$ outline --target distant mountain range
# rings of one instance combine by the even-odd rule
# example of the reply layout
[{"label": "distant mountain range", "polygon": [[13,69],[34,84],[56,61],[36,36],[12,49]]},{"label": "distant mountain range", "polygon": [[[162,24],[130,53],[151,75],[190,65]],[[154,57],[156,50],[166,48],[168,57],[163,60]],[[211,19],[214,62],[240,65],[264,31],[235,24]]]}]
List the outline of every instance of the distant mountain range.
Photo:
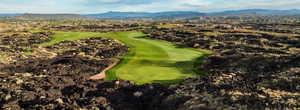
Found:
[{"label": "distant mountain range", "polygon": [[216,12],[208,13],[208,15],[231,15],[246,14],[253,14],[268,15],[291,15],[300,14],[300,10],[296,9],[288,10],[276,10],[260,9],[248,9],[246,10],[234,10],[230,11]]},{"label": "distant mountain range", "polygon": [[82,15],[85,16],[94,18],[109,19],[123,19],[140,18],[173,18],[190,18],[194,17],[203,16],[206,14],[204,13],[195,12],[189,11],[174,11],[172,12],[160,12],[156,13],[142,12],[110,12],[98,14],[92,14]]},{"label": "distant mountain range", "polygon": [[238,10],[228,11],[218,12],[204,13],[189,11],[182,11],[164,12],[153,13],[141,12],[110,12],[98,14],[92,14],[82,15],[85,16],[93,18],[108,19],[121,19],[140,18],[183,18],[192,18],[201,16],[205,16],[224,15],[231,15],[250,14],[269,15],[292,15],[299,14],[300,16],[300,10],[295,9],[291,10],[277,10],[259,9],[249,9],[245,10]]},{"label": "distant mountain range", "polygon": [[180,11],[160,12],[155,13],[143,12],[113,12],[113,11],[105,13],[95,14],[84,14],[80,15],[76,14],[0,14],[0,17],[15,17],[19,18],[38,19],[85,19],[89,18],[104,19],[129,19],[144,18],[159,19],[163,19],[184,18],[191,18],[203,16],[227,15],[232,15],[249,14],[270,15],[295,15],[299,14],[300,16],[300,10],[296,9],[288,10],[279,10],[259,9],[248,9],[246,10],[236,10],[219,12],[203,13],[191,11]]},{"label": "distant mountain range", "polygon": [[0,12],[0,17],[8,17],[21,16],[23,14],[7,14],[3,13],[1,14]]},{"label": "distant mountain range", "polygon": [[15,16],[15,18],[19,19],[38,20],[58,20],[62,19],[69,20],[87,19],[87,17],[79,15],[80,14],[32,14],[26,13],[28,14],[24,14],[19,16]]}]

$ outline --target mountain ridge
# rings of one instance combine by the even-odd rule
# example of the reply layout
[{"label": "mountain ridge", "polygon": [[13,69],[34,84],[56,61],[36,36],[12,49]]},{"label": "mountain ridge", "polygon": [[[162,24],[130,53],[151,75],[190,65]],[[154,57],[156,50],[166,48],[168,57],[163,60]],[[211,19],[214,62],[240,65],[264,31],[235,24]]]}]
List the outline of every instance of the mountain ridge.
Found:
[{"label": "mountain ridge", "polygon": [[115,19],[117,18],[122,19],[139,18],[185,18],[196,17],[205,15],[205,13],[203,13],[192,11],[175,11],[157,12],[153,13],[149,12],[118,12],[110,11],[110,12],[95,14],[88,14],[84,15],[84,16],[96,18],[111,19],[111,18]]},{"label": "mountain ridge", "polygon": [[298,9],[283,10],[279,10],[265,9],[245,9],[243,10],[230,10],[219,12],[213,12],[208,14],[211,15],[226,15],[241,14],[252,13],[256,14],[269,15],[287,15],[296,14],[300,14],[300,10]]},{"label": "mountain ridge", "polygon": [[203,13],[195,11],[174,11],[154,12],[128,12],[110,11],[105,13],[87,14],[33,14],[35,13],[31,14],[26,13],[22,14],[1,14],[0,12],[0,17],[27,17],[29,16],[35,18],[48,18],[55,19],[72,18],[82,19],[86,18],[105,19],[137,19],[141,18],[160,19],[164,19],[185,18],[191,18],[205,16],[226,15],[237,15],[246,14],[273,15],[300,15],[300,10],[298,9],[282,10],[262,9],[245,9],[243,10],[229,10],[218,12],[213,12]]}]

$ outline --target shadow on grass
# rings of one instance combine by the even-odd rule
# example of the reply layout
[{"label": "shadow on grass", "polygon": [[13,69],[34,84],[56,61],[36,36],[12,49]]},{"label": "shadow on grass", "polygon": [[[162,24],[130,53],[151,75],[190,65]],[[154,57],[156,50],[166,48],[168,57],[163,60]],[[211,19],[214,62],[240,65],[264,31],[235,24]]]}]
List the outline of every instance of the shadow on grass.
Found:
[{"label": "shadow on grass", "polygon": [[[169,65],[169,67],[175,67],[179,69],[182,73],[187,74],[191,74],[191,72],[192,71],[193,73],[192,74],[203,75],[207,74],[207,72],[201,70],[200,67],[203,63],[204,58],[207,58],[205,57],[212,55],[210,54],[204,54],[204,55],[195,59],[190,61],[178,62],[177,62],[173,64]],[[159,83],[165,85],[169,85],[182,83],[184,81],[184,77],[183,79],[166,80],[155,80],[150,83]]]},{"label": "shadow on grass", "polygon": [[208,73],[204,71],[203,72],[200,68],[202,64],[203,66],[203,62],[205,58],[211,55],[211,54],[206,53],[208,54],[203,54],[203,55],[199,57],[189,61],[184,61],[180,62],[170,63],[162,65],[160,66],[165,67],[174,67],[181,71],[181,73],[186,74],[193,74],[202,75]]},{"label": "shadow on grass", "polygon": [[187,45],[181,44],[174,44],[176,48],[191,48],[186,46]]}]

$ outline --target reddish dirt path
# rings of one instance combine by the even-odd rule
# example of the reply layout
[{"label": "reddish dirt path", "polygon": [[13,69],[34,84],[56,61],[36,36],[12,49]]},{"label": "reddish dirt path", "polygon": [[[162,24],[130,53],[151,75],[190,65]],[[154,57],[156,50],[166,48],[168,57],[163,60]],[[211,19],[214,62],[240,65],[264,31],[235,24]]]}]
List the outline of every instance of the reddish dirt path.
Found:
[{"label": "reddish dirt path", "polygon": [[96,75],[90,77],[91,80],[100,80],[105,78],[106,76],[106,71],[107,71],[117,65],[120,60],[115,58],[113,60],[114,63],[110,65],[106,68],[100,73]]}]

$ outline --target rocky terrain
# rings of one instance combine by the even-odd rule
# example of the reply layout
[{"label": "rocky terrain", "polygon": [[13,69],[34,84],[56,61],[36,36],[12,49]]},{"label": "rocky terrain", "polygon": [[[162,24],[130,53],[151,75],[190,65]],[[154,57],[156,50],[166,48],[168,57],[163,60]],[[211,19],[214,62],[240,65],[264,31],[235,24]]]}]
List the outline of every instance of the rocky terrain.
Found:
[{"label": "rocky terrain", "polygon": [[[137,90],[141,89],[150,93],[147,93],[161,97],[165,96],[155,91],[155,88],[162,88],[158,85],[144,86],[137,86],[127,81],[107,82],[102,80],[98,81],[93,81],[88,78],[99,73],[114,62],[109,58],[122,55],[127,51],[127,47],[117,41],[109,39],[97,38],[91,38],[83,40],[71,41],[66,41],[44,48],[40,47],[32,50],[33,52],[29,55],[21,55],[24,57],[14,57],[12,53],[21,53],[24,51],[16,47],[20,47],[24,46],[33,48],[44,41],[48,41],[52,38],[47,35],[44,37],[36,36],[47,33],[33,33],[29,37],[25,35],[12,35],[1,38],[2,46],[10,47],[10,51],[1,51],[8,53],[11,60],[0,65],[1,75],[1,86],[0,107],[4,109],[73,109],[85,108],[86,109],[107,109],[118,108],[120,109],[124,107],[129,108],[140,108],[145,103],[139,102],[139,106],[135,103],[123,104],[128,100],[134,101],[139,98],[139,93]],[[34,36],[41,38],[34,41],[30,40]],[[20,41],[20,43],[12,43],[15,41]],[[167,93],[171,92],[169,91],[162,89]],[[131,97],[136,97],[136,99],[129,98]],[[137,97],[133,94],[138,94]],[[117,97],[123,97],[120,99]]]},{"label": "rocky terrain", "polygon": [[20,32],[1,34],[0,41],[0,80],[0,108],[9,110],[28,109],[78,109],[97,110],[101,109],[112,110],[190,110],[239,109],[261,109],[296,110],[300,108],[300,54],[300,36],[295,35],[271,33],[260,31],[247,31],[235,29],[222,25],[218,25],[213,28],[202,27],[195,24],[180,24],[180,26],[161,26],[161,27],[150,25],[143,27],[140,25],[132,24],[130,25],[112,25],[108,26],[98,25],[67,26],[42,27],[43,29],[65,31],[87,31],[92,32],[129,31],[138,29],[149,35],[149,38],[165,40],[176,43],[179,47],[184,46],[212,51],[213,55],[206,57],[197,69],[199,73],[205,72],[207,73],[195,78],[190,78],[179,84],[173,85],[149,84],[141,85],[137,85],[129,81],[118,80],[116,81],[92,80],[88,79],[92,76],[99,73],[107,67],[115,62],[112,58],[123,55],[128,51],[128,47],[116,40],[103,38],[93,38],[71,41],[64,41],[51,46],[43,47],[39,45],[48,42],[52,39],[53,32]]},{"label": "rocky terrain", "polygon": [[47,25],[40,27],[45,30],[62,31],[75,31],[92,32],[100,32],[104,33],[109,32],[119,32],[128,31],[132,31],[140,29],[140,24],[132,23],[116,23],[112,24],[106,24],[98,25],[94,24],[80,25],[57,25],[51,26]]},{"label": "rocky terrain", "polygon": [[198,78],[192,78],[187,80],[176,88],[177,93],[192,97],[190,100],[185,103],[186,107],[190,107],[196,109],[200,106],[209,107],[216,109],[263,109],[267,108],[272,109],[299,109],[300,89],[300,75],[299,77],[300,63],[299,48],[300,40],[300,36],[275,36],[270,34],[258,33],[249,33],[221,31],[218,35],[207,35],[201,31],[193,30],[189,31],[177,29],[171,29],[161,28],[153,29],[153,28],[145,31],[146,33],[150,33],[150,38],[162,39],[167,41],[176,42],[183,45],[191,47],[212,50],[214,55],[207,57],[199,69],[209,73]]},{"label": "rocky terrain", "polygon": [[51,35],[55,34],[51,32],[39,32],[35,33],[27,32],[18,32],[16,33],[11,33],[1,34],[0,41],[0,56],[2,56],[1,62],[4,63],[19,59],[20,58],[24,58],[26,54],[29,54],[33,52],[34,50],[34,48],[38,48],[38,44],[39,44],[51,41]]}]

